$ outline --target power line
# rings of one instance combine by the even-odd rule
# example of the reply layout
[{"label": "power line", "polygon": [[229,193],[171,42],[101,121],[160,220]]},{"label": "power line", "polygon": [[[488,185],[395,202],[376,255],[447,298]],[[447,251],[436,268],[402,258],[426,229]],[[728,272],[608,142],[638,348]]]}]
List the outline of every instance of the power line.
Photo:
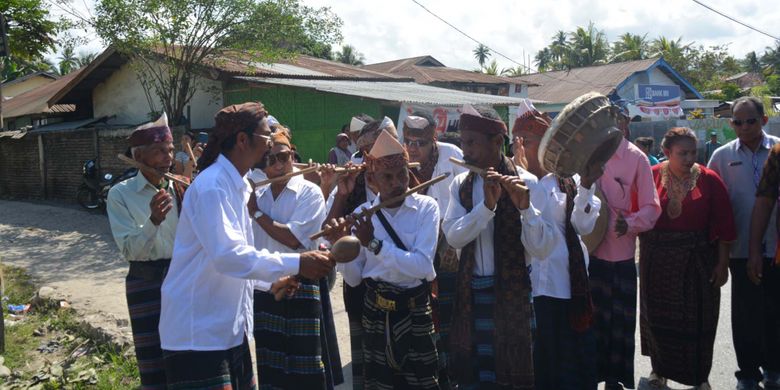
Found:
[{"label": "power line", "polygon": [[[531,73],[537,73],[551,79],[559,81],[595,87],[595,85],[584,80],[580,81],[574,80],[564,80],[563,78],[555,77],[545,72],[536,72],[530,67],[518,62],[499,52],[493,49],[471,36],[454,25],[433,12],[416,0],[411,0],[424,10],[439,20],[474,42],[487,48],[492,52],[526,69]],[[522,77],[522,75],[518,77]]]},{"label": "power line", "polygon": [[759,29],[732,17],[705,4],[698,0],[691,0],[699,5],[728,19],[750,29],[769,37],[774,39],[780,41],[780,38],[779,38]]}]

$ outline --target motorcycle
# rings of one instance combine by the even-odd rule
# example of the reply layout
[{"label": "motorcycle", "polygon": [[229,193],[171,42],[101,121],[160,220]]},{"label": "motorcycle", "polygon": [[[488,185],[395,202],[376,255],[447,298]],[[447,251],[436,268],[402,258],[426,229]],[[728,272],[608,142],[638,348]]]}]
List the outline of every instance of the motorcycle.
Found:
[{"label": "motorcycle", "polygon": [[82,170],[83,181],[78,189],[76,197],[78,203],[84,208],[91,209],[105,208],[108,194],[111,187],[137,174],[137,169],[133,168],[128,169],[116,178],[111,173],[107,173],[100,178],[95,159],[85,161]]}]

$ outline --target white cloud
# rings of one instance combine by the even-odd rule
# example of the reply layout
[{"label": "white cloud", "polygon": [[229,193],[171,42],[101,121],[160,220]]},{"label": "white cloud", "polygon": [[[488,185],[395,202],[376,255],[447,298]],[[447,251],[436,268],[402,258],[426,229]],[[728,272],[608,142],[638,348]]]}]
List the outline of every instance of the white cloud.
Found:
[{"label": "white cloud", "polygon": [[[551,1],[531,0],[520,1],[498,0],[418,0],[429,9],[475,38],[513,59],[522,62],[523,52],[533,58],[536,52],[548,44],[557,30],[570,31],[593,20],[597,27],[604,30],[611,42],[624,32],[647,35],[649,40],[661,35],[671,38],[682,37],[684,43],[693,42],[707,46],[730,43],[729,51],[740,59],[749,51],[763,52],[765,47],[774,45],[772,39],[726,19],[691,1],[660,0],[648,1],[602,1],[560,0]],[[449,66],[471,69],[477,66],[472,51],[476,44],[435,18],[410,0],[383,1],[375,0],[303,0],[306,4],[314,6],[330,6],[344,21],[344,43],[352,44],[365,55],[368,63],[373,63],[429,53]],[[780,9],[769,1],[747,0],[738,2],[721,0],[705,0],[706,4],[760,29],[769,30],[780,17]],[[512,66],[511,62],[499,57],[494,57],[502,67]]]}]

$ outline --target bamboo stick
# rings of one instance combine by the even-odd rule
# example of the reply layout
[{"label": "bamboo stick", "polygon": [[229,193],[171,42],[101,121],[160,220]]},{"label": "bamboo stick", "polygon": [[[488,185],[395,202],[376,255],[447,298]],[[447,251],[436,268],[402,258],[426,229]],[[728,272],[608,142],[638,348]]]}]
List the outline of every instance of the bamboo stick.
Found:
[{"label": "bamboo stick", "polygon": [[[361,218],[365,216],[370,216],[382,208],[395,203],[413,194],[443,180],[450,175],[446,172],[445,174],[435,177],[408,190],[402,194],[379,203],[379,204],[367,209],[364,209],[360,212],[356,214],[356,218]],[[321,230],[321,231],[309,237],[311,240],[315,240],[326,235],[325,230]]]},{"label": "bamboo stick", "polygon": [[[487,174],[487,170],[471,165],[465,162],[454,157],[449,157],[449,161],[454,164],[465,168],[470,171],[475,173],[483,177]],[[520,184],[517,184],[522,190],[528,191],[528,187]],[[506,176],[505,174],[501,176]]]},{"label": "bamboo stick", "polygon": [[170,173],[166,172],[162,173],[158,170],[154,168],[147,166],[146,165],[128,157],[122,154],[118,154],[117,157],[122,161],[142,171],[146,171],[158,175],[162,174],[166,179],[179,183],[185,186],[189,186],[189,183]]}]

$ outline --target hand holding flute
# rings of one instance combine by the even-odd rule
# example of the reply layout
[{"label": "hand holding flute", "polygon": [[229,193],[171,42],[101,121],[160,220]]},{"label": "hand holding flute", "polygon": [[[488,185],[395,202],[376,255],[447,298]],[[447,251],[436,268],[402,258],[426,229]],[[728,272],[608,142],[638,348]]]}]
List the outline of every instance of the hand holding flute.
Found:
[{"label": "hand holding flute", "polygon": [[530,205],[529,191],[523,180],[516,176],[501,175],[492,168],[484,169],[471,165],[453,157],[450,157],[449,161],[483,177],[484,181],[485,206],[492,210],[494,209],[501,195],[502,189],[505,190],[515,206],[521,210],[527,209]]}]

